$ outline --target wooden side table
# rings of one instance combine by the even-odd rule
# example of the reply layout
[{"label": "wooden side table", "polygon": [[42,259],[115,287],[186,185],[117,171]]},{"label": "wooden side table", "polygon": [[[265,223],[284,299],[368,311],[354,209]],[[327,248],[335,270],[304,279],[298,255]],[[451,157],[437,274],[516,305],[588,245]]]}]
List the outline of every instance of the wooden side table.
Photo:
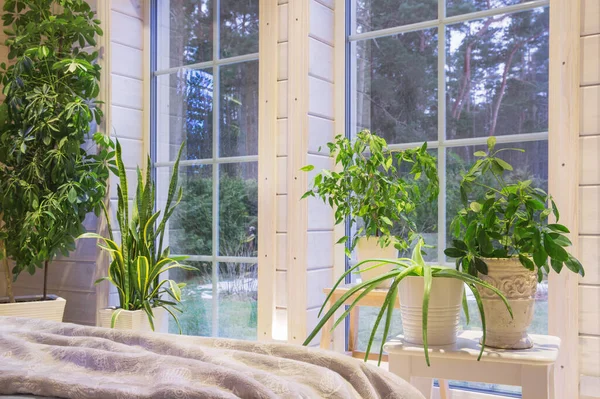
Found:
[{"label": "wooden side table", "polygon": [[431,398],[431,380],[435,378],[522,386],[522,399],[554,399],[554,367],[560,347],[560,338],[551,336],[530,335],[534,342],[534,348],[514,351],[486,348],[480,362],[476,361],[480,350],[479,340],[482,332],[472,331],[465,331],[459,334],[457,343],[451,346],[429,347],[431,368],[426,365],[422,346],[403,343],[401,335],[384,344],[389,356],[389,365],[390,371],[412,383],[423,393],[426,398]]}]

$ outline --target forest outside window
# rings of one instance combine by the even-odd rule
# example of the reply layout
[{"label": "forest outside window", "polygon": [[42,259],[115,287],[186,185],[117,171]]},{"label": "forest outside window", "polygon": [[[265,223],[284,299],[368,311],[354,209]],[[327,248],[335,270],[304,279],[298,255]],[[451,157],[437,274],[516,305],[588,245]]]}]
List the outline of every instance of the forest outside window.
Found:
[{"label": "forest outside window", "polygon": [[[428,243],[435,247],[428,252],[428,260],[437,263],[448,262],[442,251],[452,238],[449,231],[450,221],[461,205],[458,189],[462,173],[474,160],[474,151],[484,150],[488,136],[497,136],[500,146],[524,148],[527,153],[505,152],[507,161],[515,167],[512,178],[521,180],[532,179],[535,185],[547,191],[548,169],[548,101],[549,55],[549,1],[488,0],[348,0],[347,6],[350,16],[347,28],[349,84],[347,88],[349,113],[348,134],[353,137],[361,129],[369,129],[386,139],[393,149],[414,147],[426,140],[431,151],[437,155],[441,192],[437,204],[419,212],[417,224]],[[545,278],[538,288],[535,318],[530,332],[545,334],[548,329],[547,282]],[[363,307],[359,327],[359,346],[365,347],[377,310]],[[462,383],[479,389],[504,390],[510,389]],[[478,329],[477,321],[463,328]],[[396,325],[393,333],[400,333],[403,327]]]},{"label": "forest outside window", "polygon": [[[166,198],[170,173],[180,145],[185,142],[178,181],[183,190],[183,199],[168,225],[168,239],[172,254],[189,256],[187,263],[196,267],[198,272],[177,272],[176,280],[188,284],[182,291],[183,313],[180,318],[184,334],[251,339],[256,339],[257,295],[257,255],[258,77],[258,0],[154,0],[153,5],[153,111],[153,161],[158,184],[157,197],[159,203]],[[178,331],[173,324],[170,330]]]}]

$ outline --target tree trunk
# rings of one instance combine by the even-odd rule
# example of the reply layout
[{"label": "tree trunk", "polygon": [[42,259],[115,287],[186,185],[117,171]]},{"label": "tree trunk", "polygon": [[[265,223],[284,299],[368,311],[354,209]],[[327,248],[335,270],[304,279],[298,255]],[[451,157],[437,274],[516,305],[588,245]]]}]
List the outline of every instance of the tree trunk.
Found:
[{"label": "tree trunk", "polygon": [[43,290],[43,296],[42,300],[47,300],[47,290],[48,274],[49,262],[50,261],[46,260],[44,262],[44,271]]},{"label": "tree trunk", "polygon": [[7,288],[7,294],[10,303],[15,303],[15,299],[12,284],[13,277],[8,258],[7,257],[6,247],[5,246],[4,241],[1,242],[2,254],[3,258],[2,260],[5,271],[6,284]]}]

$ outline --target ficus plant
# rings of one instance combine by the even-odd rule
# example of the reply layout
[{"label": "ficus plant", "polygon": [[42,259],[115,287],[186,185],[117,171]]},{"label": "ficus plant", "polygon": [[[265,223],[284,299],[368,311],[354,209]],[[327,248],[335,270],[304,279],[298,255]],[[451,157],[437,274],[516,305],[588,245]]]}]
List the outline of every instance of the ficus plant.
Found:
[{"label": "ficus plant", "polygon": [[181,328],[176,313],[180,313],[181,289],[185,284],[176,282],[170,279],[160,279],[161,275],[169,270],[178,269],[197,271],[196,268],[179,263],[188,257],[171,255],[169,246],[163,248],[164,238],[168,220],[173,214],[183,195],[182,188],[178,186],[179,162],[185,143],[181,144],[173,169],[164,209],[155,212],[156,187],[151,174],[151,158],[147,160],[145,178],[138,166],[137,171],[137,184],[131,211],[129,207],[129,190],[125,166],[122,160],[122,151],[120,143],[116,142],[117,173],[119,180],[117,187],[117,204],[116,217],[120,233],[120,243],[116,242],[110,221],[111,217],[102,202],[102,208],[107,223],[108,239],[96,233],[85,233],[78,238],[95,238],[100,240],[99,247],[110,254],[111,260],[108,270],[108,276],[99,279],[96,284],[107,280],[117,288],[119,300],[119,306],[112,315],[111,324],[113,328],[121,312],[125,310],[131,311],[142,310],[147,314],[150,326],[154,330],[154,309],[160,306],[172,315],[181,333]]},{"label": "ficus plant", "polygon": [[[3,220],[0,229],[3,264],[10,282],[25,270],[32,274],[39,268],[45,268],[43,293],[46,298],[48,264],[59,254],[66,256],[75,248],[75,238],[85,231],[82,223],[89,212],[100,213],[100,205],[107,192],[107,181],[114,153],[111,141],[100,132],[93,134],[103,115],[97,99],[99,94],[100,66],[95,63],[99,53],[86,50],[96,45],[95,36],[102,35],[101,25],[85,0],[5,0],[2,18],[5,28],[9,64],[0,63],[0,81],[3,86],[4,99],[0,109],[0,212]],[[14,264],[13,269],[9,265],[9,258]],[[10,300],[14,301],[13,294],[9,292]]]},{"label": "ficus plant", "polygon": [[[311,197],[319,198],[334,209],[335,223],[340,224],[348,220],[351,227],[362,222],[351,237],[348,253],[355,247],[359,236],[376,237],[381,247],[393,245],[400,250],[406,250],[417,230],[413,218],[417,206],[424,201],[430,201],[437,197],[439,189],[435,157],[428,153],[426,143],[419,148],[396,151],[389,150],[386,140],[366,130],[358,133],[356,139],[352,141],[340,135],[327,145],[336,167],[332,170],[322,169],[314,178],[311,189],[304,194],[302,198]],[[407,227],[408,234],[404,236],[396,236],[393,231],[395,224],[401,224]],[[314,169],[314,165],[307,165],[301,169],[308,172]],[[350,237],[344,236],[339,239],[338,243],[345,243]]]},{"label": "ficus plant", "polygon": [[[517,257],[522,265],[529,270],[537,271],[538,281],[542,280],[544,272],[549,273],[551,268],[559,274],[565,265],[570,271],[584,275],[584,269],[580,262],[565,249],[572,244],[567,235],[570,229],[558,223],[560,216],[559,211],[551,196],[538,187],[534,187],[531,180],[520,180],[510,183],[508,175],[514,168],[498,155],[505,151],[525,152],[523,149],[513,148],[496,149],[496,137],[489,137],[487,144],[487,151],[478,151],[474,154],[478,159],[463,176],[460,187],[460,191],[463,207],[454,218],[451,224],[451,229],[454,239],[451,246],[444,251],[446,255],[456,259],[456,269],[461,268],[472,275],[489,273],[485,258],[504,258]],[[551,214],[556,219],[556,223],[549,223],[548,219]],[[493,181],[491,185],[484,182]]]},{"label": "ficus plant", "polygon": [[[394,260],[371,259],[360,262],[345,272],[337,281],[331,290],[319,312],[320,321],[302,345],[309,345],[312,340],[331,318],[334,317],[336,311],[345,305],[347,301],[353,298],[352,302],[333,324],[332,330],[344,321],[354,307],[359,305],[360,301],[373,290],[379,287],[381,282],[389,279],[393,281],[376,318],[368,342],[364,360],[367,361],[379,326],[383,320],[384,325],[379,354],[379,364],[381,363],[384,346],[389,334],[394,308],[397,301],[398,287],[403,279],[410,276],[422,277],[424,286],[422,312],[422,332],[424,352],[427,365],[430,365],[428,346],[428,319],[432,282],[436,278],[451,278],[461,280],[473,294],[476,301],[482,324],[482,344],[478,359],[479,361],[485,348],[486,336],[486,321],[484,308],[478,288],[486,288],[496,294],[503,301],[512,318],[512,310],[507,300],[501,291],[484,281],[467,273],[441,266],[433,266],[426,263],[422,255],[424,243],[420,238],[413,250],[411,258],[401,258]],[[324,309],[335,289],[341,284],[345,283],[346,276],[358,270],[362,265],[369,265],[368,270],[380,267],[391,263],[395,267],[385,274],[353,286],[332,305],[322,317]],[[469,324],[470,320],[466,295],[463,295],[462,306]]]}]

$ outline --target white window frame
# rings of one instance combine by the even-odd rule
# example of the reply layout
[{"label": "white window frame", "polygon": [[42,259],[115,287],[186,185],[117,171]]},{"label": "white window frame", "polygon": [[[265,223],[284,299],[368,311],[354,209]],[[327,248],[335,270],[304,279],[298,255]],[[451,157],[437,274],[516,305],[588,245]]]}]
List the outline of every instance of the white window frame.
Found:
[{"label": "white window frame", "polygon": [[[223,157],[219,155],[220,149],[219,143],[220,133],[220,68],[246,62],[259,61],[259,52],[226,58],[220,58],[221,45],[220,40],[220,6],[221,0],[212,0],[214,9],[212,22],[213,46],[212,60],[208,61],[167,68],[159,69],[155,60],[150,63],[155,65],[151,71],[151,85],[156,87],[156,81],[159,76],[168,75],[188,70],[211,70],[213,78],[212,107],[212,157],[194,160],[180,160],[180,167],[203,165],[211,165],[212,172],[212,254],[175,254],[188,256],[188,261],[210,262],[212,266],[212,299],[211,304],[212,336],[218,336],[219,324],[219,314],[218,265],[225,262],[258,264],[258,256],[252,257],[224,256],[219,254],[219,212],[220,208],[219,197],[219,165],[231,163],[245,163],[258,162],[259,155],[235,156]],[[156,100],[151,94],[151,118],[153,118],[150,141],[154,172],[160,167],[170,167],[174,165],[175,161],[156,161],[157,130],[155,120],[157,116]],[[152,50],[154,57],[158,56],[158,36],[157,17],[159,13],[159,7],[169,7],[169,0],[151,0],[151,4],[153,39]]]}]

